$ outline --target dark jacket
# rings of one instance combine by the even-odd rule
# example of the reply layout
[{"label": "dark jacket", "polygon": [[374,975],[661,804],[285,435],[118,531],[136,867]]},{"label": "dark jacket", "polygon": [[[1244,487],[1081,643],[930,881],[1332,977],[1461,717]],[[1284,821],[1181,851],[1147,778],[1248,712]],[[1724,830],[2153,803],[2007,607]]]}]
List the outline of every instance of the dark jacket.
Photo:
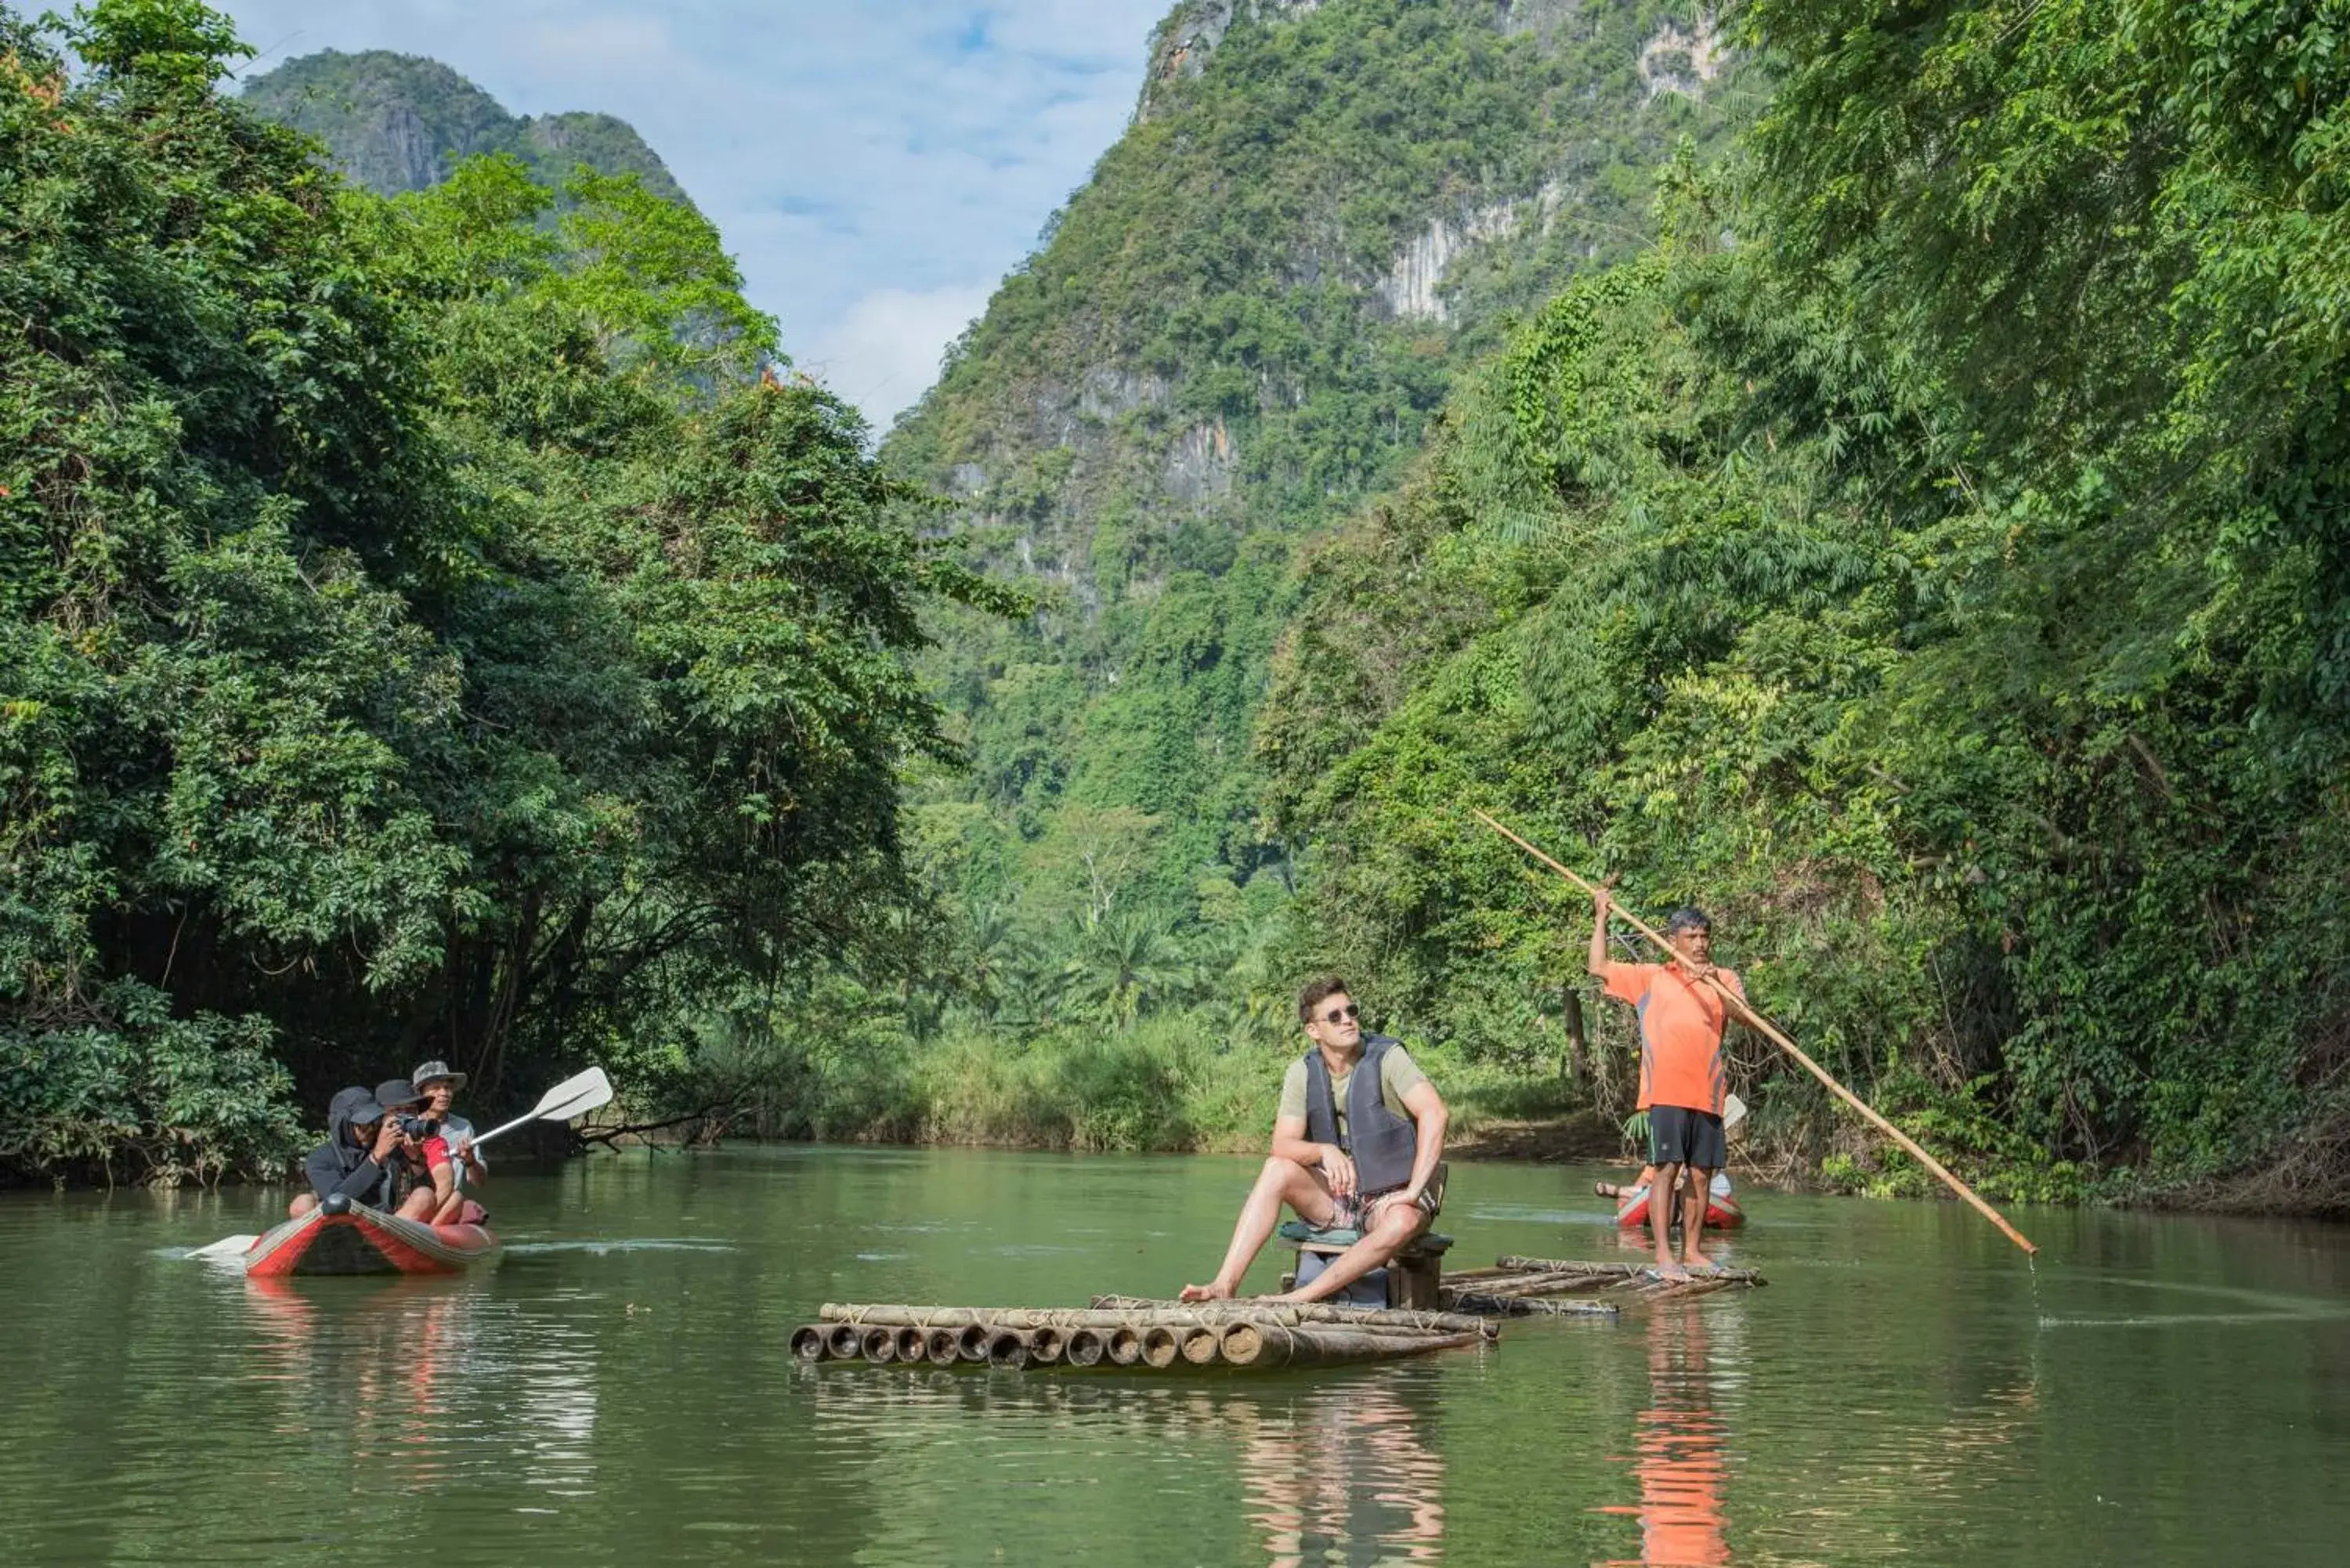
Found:
[{"label": "dark jacket", "polygon": [[1417,1123],[1388,1111],[1381,1090],[1382,1058],[1400,1043],[1388,1037],[1367,1033],[1348,1084],[1347,1137],[1337,1137],[1332,1080],[1318,1047],[1307,1050],[1307,1137],[1315,1142],[1340,1146],[1355,1163],[1359,1191],[1367,1198],[1408,1184],[1417,1155]]},{"label": "dark jacket", "polygon": [[354,1087],[338,1092],[329,1105],[328,1142],[309,1154],[305,1168],[315,1193],[322,1199],[340,1192],[359,1203],[387,1210],[393,1206],[392,1175],[351,1141],[348,1108],[372,1097],[369,1090]]}]

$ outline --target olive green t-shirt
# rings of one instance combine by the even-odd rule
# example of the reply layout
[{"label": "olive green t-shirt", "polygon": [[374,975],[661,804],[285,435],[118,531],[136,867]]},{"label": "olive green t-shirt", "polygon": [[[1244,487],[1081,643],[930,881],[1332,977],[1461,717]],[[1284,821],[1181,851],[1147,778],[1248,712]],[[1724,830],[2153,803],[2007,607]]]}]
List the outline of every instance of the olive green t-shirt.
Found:
[{"label": "olive green t-shirt", "polygon": [[[1388,1112],[1407,1120],[1413,1119],[1403,1098],[1412,1089],[1430,1081],[1402,1045],[1391,1047],[1382,1058],[1380,1078],[1381,1098]],[[1302,1056],[1292,1063],[1283,1084],[1277,1116],[1304,1119],[1307,1114],[1308,1068]],[[1353,1072],[1333,1075],[1331,1084],[1337,1134],[1342,1143],[1347,1137],[1347,1097]]]}]

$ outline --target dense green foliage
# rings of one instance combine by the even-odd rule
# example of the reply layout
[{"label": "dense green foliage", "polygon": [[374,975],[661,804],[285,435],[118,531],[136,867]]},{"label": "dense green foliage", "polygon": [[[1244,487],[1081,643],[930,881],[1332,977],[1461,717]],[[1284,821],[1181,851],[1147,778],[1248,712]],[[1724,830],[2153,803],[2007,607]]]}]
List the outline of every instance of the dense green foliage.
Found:
[{"label": "dense green foliage", "polygon": [[577,112],[516,118],[483,90],[439,61],[383,51],[347,54],[329,49],[289,60],[244,83],[241,99],[255,114],[323,141],[338,168],[363,188],[389,196],[427,190],[447,180],[466,160],[499,154],[521,160],[539,183],[556,190],[580,165],[610,176],[635,175],[645,190],[677,205],[691,204],[664,163],[629,124],[608,115]]},{"label": "dense green foliage", "polygon": [[[1578,965],[1575,904],[1511,879],[1512,853],[1461,828],[1452,803],[1481,799],[1596,866],[1652,908],[1694,895],[1717,905],[1731,957],[1755,961],[1758,995],[1827,1057],[2016,1190],[2062,1192],[2098,1168],[2174,1189],[2245,1167],[2293,1176],[2239,1188],[2260,1200],[2341,1205],[2345,1172],[2303,1153],[2339,1147],[2345,906],[2344,463],[2345,286],[2335,73],[2350,67],[2350,41],[2294,5],[2106,7],[1752,4],[1742,20],[1780,78],[1746,161],[1711,183],[1684,170],[1670,198],[1676,237],[1655,259],[1563,296],[1458,404],[1421,479],[1312,565],[1347,597],[1307,601],[1261,733],[1282,768],[1275,809],[1323,846],[1315,895],[1336,941],[1462,1030],[1524,1028],[1524,1001]],[[1763,1128],[1818,1147],[1813,1096],[1759,1055]],[[1412,634],[1383,637],[1361,594],[1419,609]],[[1287,737],[1336,711],[1338,743],[1300,751]]]},{"label": "dense green foliage", "polygon": [[694,1041],[803,966],[901,942],[896,787],[909,756],[949,754],[909,664],[920,605],[939,592],[986,596],[916,537],[910,495],[873,464],[855,415],[814,388],[760,378],[773,325],[750,309],[708,223],[625,178],[576,177],[561,217],[515,160],[478,160],[434,192],[388,202],[319,171],[310,144],[211,88],[235,40],[220,16],[185,0],[103,0],[66,36],[88,69],[69,78],[49,33],[0,10],[0,1169],[66,1172],[116,1163],[169,1179],[274,1160],[297,1136],[291,1087],[313,1111],[333,1086],[441,1055],[469,1070],[484,1102],[526,1097],[586,1054],[642,1080],[682,1066]]}]

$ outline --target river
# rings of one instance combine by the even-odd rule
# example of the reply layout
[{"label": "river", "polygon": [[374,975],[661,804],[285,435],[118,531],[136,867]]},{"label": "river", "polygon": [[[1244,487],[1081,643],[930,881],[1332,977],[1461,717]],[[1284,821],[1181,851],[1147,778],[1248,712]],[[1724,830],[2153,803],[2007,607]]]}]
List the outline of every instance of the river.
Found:
[{"label": "river", "polygon": [[[2350,1231],[2308,1224],[2026,1210],[2013,1216],[2043,1249],[2037,1269],[1963,1207],[1746,1194],[1752,1222],[1721,1255],[1766,1272],[1769,1286],[1590,1321],[1512,1322],[1493,1348],[1366,1367],[1253,1376],[798,1366],[785,1340],[825,1300],[1078,1305],[1097,1291],[1160,1293],[1211,1272],[1253,1165],[1241,1160],[779,1147],[595,1157],[539,1176],[502,1175],[494,1196],[508,1257],[479,1279],[297,1282],[269,1291],[183,1252],[225,1233],[262,1229],[282,1192],[15,1195],[0,1200],[0,1306],[16,1352],[0,1442],[0,1564],[430,1563],[433,1568],[544,1563],[1319,1563],[2185,1564],[2340,1562],[2350,1548]],[[1444,1218],[1457,1268],[1505,1253],[1627,1258],[1583,1168],[1456,1165]]]}]

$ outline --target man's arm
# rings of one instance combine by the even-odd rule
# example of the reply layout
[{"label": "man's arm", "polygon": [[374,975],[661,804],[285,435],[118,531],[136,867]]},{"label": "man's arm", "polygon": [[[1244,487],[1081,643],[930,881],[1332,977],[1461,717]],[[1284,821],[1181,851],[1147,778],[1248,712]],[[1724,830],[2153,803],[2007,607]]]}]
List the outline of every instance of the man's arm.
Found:
[{"label": "man's arm", "polygon": [[1274,1156],[1309,1168],[1319,1168],[1334,1194],[1343,1195],[1355,1189],[1355,1171],[1350,1158],[1338,1147],[1313,1142],[1306,1137],[1306,1118],[1296,1116],[1283,1116],[1276,1118],[1270,1152]]},{"label": "man's arm", "polygon": [[1415,1120],[1417,1137],[1415,1157],[1411,1176],[1403,1194],[1405,1202],[1417,1200],[1432,1177],[1442,1156],[1444,1138],[1449,1121],[1449,1111],[1434,1085],[1424,1080],[1404,1093],[1404,1102]]}]

